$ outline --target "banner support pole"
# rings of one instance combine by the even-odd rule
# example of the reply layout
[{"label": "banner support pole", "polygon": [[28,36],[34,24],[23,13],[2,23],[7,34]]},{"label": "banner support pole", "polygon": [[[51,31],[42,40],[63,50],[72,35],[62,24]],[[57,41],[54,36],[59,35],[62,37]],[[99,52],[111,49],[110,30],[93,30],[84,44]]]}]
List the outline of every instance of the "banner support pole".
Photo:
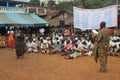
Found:
[{"label": "banner support pole", "polygon": [[119,4],[119,0],[117,0],[117,29],[119,29],[118,19],[119,15],[118,17],[119,13],[119,9],[118,8]]}]

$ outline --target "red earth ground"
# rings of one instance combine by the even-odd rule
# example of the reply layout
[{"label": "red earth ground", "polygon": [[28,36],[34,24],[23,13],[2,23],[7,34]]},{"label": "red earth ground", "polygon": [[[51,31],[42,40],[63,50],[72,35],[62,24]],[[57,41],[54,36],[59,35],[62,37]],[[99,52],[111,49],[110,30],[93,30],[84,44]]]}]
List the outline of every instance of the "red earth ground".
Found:
[{"label": "red earth ground", "polygon": [[101,73],[98,71],[99,67],[99,64],[95,62],[93,57],[86,56],[82,56],[76,59],[70,59],[72,60],[67,59],[63,59],[65,58],[59,54],[52,55],[46,54],[44,55],[40,53],[36,53],[30,54],[27,53],[25,54],[23,59],[16,59],[15,51],[13,51],[7,48],[1,48],[0,51],[0,80],[120,80],[120,58],[118,55],[117,57],[113,56],[109,56],[108,59],[108,69],[106,73]]}]

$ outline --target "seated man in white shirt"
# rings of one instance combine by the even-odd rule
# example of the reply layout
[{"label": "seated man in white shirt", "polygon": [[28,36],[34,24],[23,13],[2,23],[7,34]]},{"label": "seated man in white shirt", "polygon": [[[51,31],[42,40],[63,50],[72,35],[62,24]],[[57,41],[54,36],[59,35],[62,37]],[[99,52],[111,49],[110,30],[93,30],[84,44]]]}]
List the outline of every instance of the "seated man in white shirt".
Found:
[{"label": "seated man in white shirt", "polygon": [[92,52],[93,44],[89,41],[84,41],[82,47],[82,51],[83,55],[85,55],[92,56]]},{"label": "seated man in white shirt", "polygon": [[37,44],[35,39],[33,39],[33,41],[28,42],[27,45],[27,52],[29,53],[33,53],[31,52],[37,53],[38,51],[38,44]]}]

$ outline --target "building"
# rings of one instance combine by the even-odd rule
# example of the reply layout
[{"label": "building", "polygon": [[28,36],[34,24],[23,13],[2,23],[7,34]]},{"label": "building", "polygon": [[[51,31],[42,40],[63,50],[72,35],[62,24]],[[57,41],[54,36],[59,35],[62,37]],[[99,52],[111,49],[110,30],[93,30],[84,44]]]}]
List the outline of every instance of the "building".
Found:
[{"label": "building", "polygon": [[[48,1],[51,1],[49,0],[40,0],[40,6],[44,5],[46,8],[48,4]],[[64,2],[67,1],[65,2],[73,1],[75,0],[52,0],[57,4],[59,4],[60,2]]]},{"label": "building", "polygon": [[51,15],[49,15],[45,18],[48,22],[49,20],[50,25],[53,27],[55,28],[53,29],[60,29],[65,30],[63,29],[68,28],[72,31],[70,32],[73,32],[73,12],[67,10],[64,10],[57,12]]},{"label": "building", "polygon": [[0,32],[3,32],[2,28],[4,28],[4,29],[12,26],[13,27],[21,26],[24,27],[37,27],[35,26],[42,27],[40,26],[44,27],[49,25],[49,23],[45,20],[33,13],[26,13],[24,5],[26,3],[30,1],[28,0],[0,0]]},{"label": "building", "polygon": [[24,3],[26,3],[30,1],[31,0],[0,0],[0,27],[3,26],[10,26],[8,25],[17,26],[32,26],[44,24],[48,24],[48,22],[44,20],[35,14],[31,13],[26,13],[24,6]]},{"label": "building", "polygon": [[73,12],[67,10],[63,10],[59,12],[51,16],[50,15],[48,20],[51,24],[51,26],[60,27],[70,26],[72,24],[73,20]]}]

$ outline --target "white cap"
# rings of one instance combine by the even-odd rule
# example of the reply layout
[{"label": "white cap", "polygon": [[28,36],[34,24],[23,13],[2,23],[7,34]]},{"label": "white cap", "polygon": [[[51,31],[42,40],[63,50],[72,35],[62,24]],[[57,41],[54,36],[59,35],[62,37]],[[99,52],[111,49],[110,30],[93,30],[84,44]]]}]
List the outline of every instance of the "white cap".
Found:
[{"label": "white cap", "polygon": [[36,41],[35,37],[33,40],[34,41]]}]

